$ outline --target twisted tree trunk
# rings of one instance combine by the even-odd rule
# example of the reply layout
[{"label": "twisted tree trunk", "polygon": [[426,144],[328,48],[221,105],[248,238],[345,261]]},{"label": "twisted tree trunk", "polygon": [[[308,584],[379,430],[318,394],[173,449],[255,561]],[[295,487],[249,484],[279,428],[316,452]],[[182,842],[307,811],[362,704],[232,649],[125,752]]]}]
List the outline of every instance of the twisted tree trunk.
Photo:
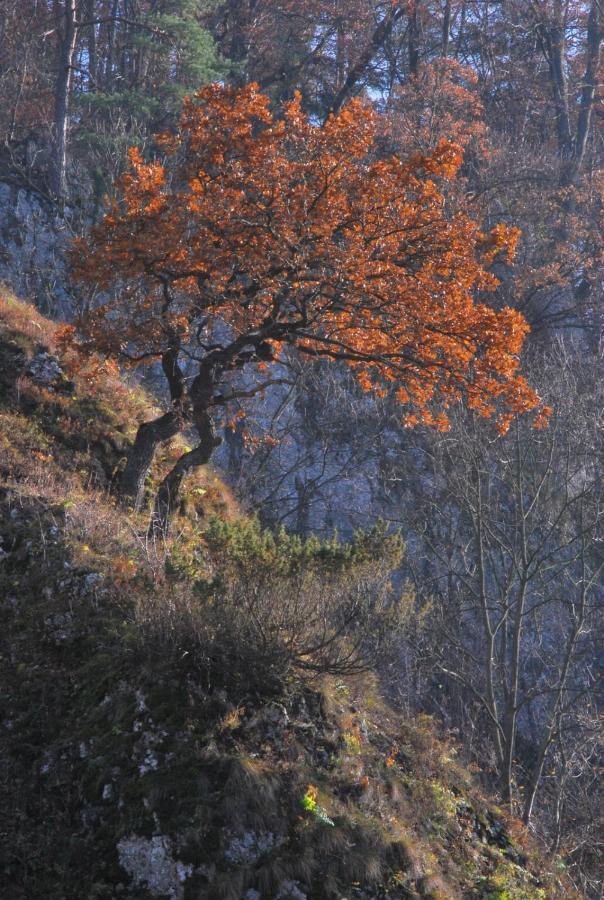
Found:
[{"label": "twisted tree trunk", "polygon": [[135,441],[130,451],[126,465],[120,480],[120,499],[126,506],[132,506],[136,511],[140,510],[143,504],[145,481],[150,469],[157,450],[160,446],[177,435],[183,428],[183,417],[173,410],[152,421],[141,424],[138,430]]},{"label": "twisted tree trunk", "polygon": [[180,342],[176,338],[160,360],[169,386],[172,408],[157,419],[141,424],[139,428],[120,481],[120,498],[125,505],[134,507],[138,512],[143,504],[145,481],[158,448],[181,432],[185,426],[188,416],[188,404],[183,373],[179,365]]},{"label": "twisted tree trunk", "polygon": [[199,445],[182,455],[161,483],[156,496],[153,514],[149,529],[151,533],[166,532],[173,514],[176,509],[183,479],[190,472],[209,462],[215,449],[221,442],[221,438],[216,435],[209,414],[206,414],[208,422],[207,432]]},{"label": "twisted tree trunk", "polygon": [[192,406],[192,420],[199,438],[199,445],[182,455],[161,483],[156,496],[153,513],[149,529],[150,534],[165,533],[176,508],[183,479],[188,473],[209,462],[215,449],[221,442],[221,438],[217,435],[210,411],[214,397],[214,391],[223,369],[224,361],[223,354],[217,353],[207,357],[200,365],[199,373],[192,383],[189,396]]}]

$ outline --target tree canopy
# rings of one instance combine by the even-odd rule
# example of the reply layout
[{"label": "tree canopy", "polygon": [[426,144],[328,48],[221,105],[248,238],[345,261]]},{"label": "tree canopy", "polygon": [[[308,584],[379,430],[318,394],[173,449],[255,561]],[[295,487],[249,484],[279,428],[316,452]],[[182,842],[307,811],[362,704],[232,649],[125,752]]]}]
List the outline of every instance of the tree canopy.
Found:
[{"label": "tree canopy", "polygon": [[[476,298],[499,284],[491,269],[494,261],[511,260],[519,231],[500,224],[486,235],[465,213],[448,210],[440,185],[455,178],[462,158],[458,146],[442,139],[431,153],[403,158],[382,152],[377,114],[360,100],[352,100],[320,128],[303,113],[299,96],[283,105],[278,117],[271,112],[268,99],[253,84],[239,89],[214,85],[203,88],[185,102],[178,130],[156,137],[165,160],[145,162],[137,149],[130,151],[130,170],[121,180],[119,195],[92,233],[77,242],[72,256],[75,278],[95,285],[108,299],[80,320],[79,330],[107,355],[135,363],[162,359],[178,420],[200,422],[210,408],[238,397],[236,388],[224,384],[225,373],[245,367],[255,372],[286,358],[285,348],[292,345],[305,355],[346,361],[364,389],[382,394],[394,389],[409,425],[420,421],[446,429],[448,405],[461,399],[483,416],[498,415],[501,429],[513,414],[538,407],[539,399],[519,372],[518,356],[528,327],[520,312],[507,308],[497,311]],[[180,365],[186,357],[195,361],[200,373],[188,388]]]}]

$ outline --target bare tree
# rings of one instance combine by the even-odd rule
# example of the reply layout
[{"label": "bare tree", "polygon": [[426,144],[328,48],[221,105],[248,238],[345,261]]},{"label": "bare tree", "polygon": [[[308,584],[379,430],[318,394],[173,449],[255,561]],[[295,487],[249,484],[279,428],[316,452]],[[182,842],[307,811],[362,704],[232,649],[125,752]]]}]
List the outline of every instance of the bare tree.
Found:
[{"label": "bare tree", "polygon": [[[449,433],[412,442],[407,457],[408,510],[413,512],[415,535],[409,544],[417,590],[426,603],[433,603],[431,652],[434,665],[442,677],[462,686],[466,700],[471,698],[489,733],[491,751],[482,758],[495,772],[504,798],[528,825],[535,817],[547,770],[549,806],[560,804],[578,753],[595,727],[599,681],[593,664],[599,608],[604,597],[604,501],[601,436],[604,410],[600,360],[579,363],[559,342],[546,360],[533,364],[533,375],[545,394],[557,398],[550,428],[537,431],[519,418],[505,437],[471,416],[460,414]],[[422,488],[414,492],[409,473],[414,466]],[[552,789],[552,766],[557,775]]]}]

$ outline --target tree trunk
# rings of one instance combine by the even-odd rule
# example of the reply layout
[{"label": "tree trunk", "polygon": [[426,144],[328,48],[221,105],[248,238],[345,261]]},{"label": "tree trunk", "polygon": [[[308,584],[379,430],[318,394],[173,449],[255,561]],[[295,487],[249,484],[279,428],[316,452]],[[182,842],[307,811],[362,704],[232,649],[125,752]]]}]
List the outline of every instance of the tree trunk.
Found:
[{"label": "tree trunk", "polygon": [[119,0],[114,0],[111,11],[107,31],[107,48],[105,52],[105,58],[103,84],[103,88],[107,93],[111,93],[116,90],[116,86],[114,82],[114,62],[116,39],[117,23],[117,19],[119,11]]},{"label": "tree trunk", "polygon": [[563,159],[568,159],[572,153],[572,138],[569,109],[568,90],[564,53],[565,39],[562,25],[557,22],[550,30],[548,37],[551,49],[551,53],[549,63],[554,102],[556,111],[556,121],[559,151]]},{"label": "tree trunk", "polygon": [[[189,397],[192,408],[191,420],[195,427],[199,440],[198,446],[182,456],[161,483],[155,501],[153,516],[149,528],[150,534],[165,533],[169,526],[170,520],[176,508],[181,485],[186,473],[208,463],[215,449],[221,442],[221,438],[217,436],[210,411],[214,398],[214,392],[222,374],[227,357],[223,351],[217,351],[209,354],[200,364],[199,371],[191,385]],[[164,370],[167,375],[170,371],[170,361],[167,357],[164,361]],[[180,373],[178,369],[176,375],[178,387]],[[238,346],[240,339],[232,347]]]},{"label": "tree trunk", "polygon": [[126,505],[133,506],[135,510],[140,510],[143,500],[145,481],[153,461],[156,452],[159,446],[177,435],[183,427],[183,418],[176,411],[171,411],[153,421],[144,423],[139,427],[135,441],[130,451],[126,466],[120,480],[120,499]]},{"label": "tree trunk", "polygon": [[417,3],[414,3],[411,9],[410,14],[408,30],[408,54],[409,72],[411,76],[417,76],[419,67],[419,31],[418,26]]},{"label": "tree trunk", "polygon": [[52,161],[52,189],[59,201],[64,198],[66,190],[67,141],[69,102],[71,89],[73,61],[77,37],[76,10],[76,0],[65,0],[63,33],[59,48],[58,70],[55,86],[54,111],[54,141]]},{"label": "tree trunk", "polygon": [[232,75],[230,80],[235,86],[240,87],[244,85],[247,79],[248,45],[247,31],[249,27],[251,18],[249,5],[241,0],[229,0],[227,7],[228,39],[228,50],[227,57],[235,63]]},{"label": "tree trunk", "polygon": [[442,37],[442,42],[441,51],[444,58],[448,56],[450,38],[451,20],[451,0],[446,0],[443,14]]},{"label": "tree trunk", "polygon": [[327,118],[331,114],[336,115],[350,97],[357,83],[364,74],[376,55],[392,33],[394,25],[403,14],[398,6],[392,5],[381,21],[377,25],[366,46],[360,53],[355,64],[351,66],[345,81],[337,93],[328,111]]},{"label": "tree trunk", "polygon": [[96,25],[94,24],[95,16],[95,0],[88,0],[88,4],[86,10],[86,19],[90,22],[88,34],[88,85],[90,90],[95,91],[98,89],[98,65],[97,44]]},{"label": "tree trunk", "polygon": [[591,127],[592,116],[596,93],[600,78],[600,63],[603,34],[600,22],[600,0],[592,0],[588,20],[585,73],[584,72],[574,150],[573,166],[568,181],[574,181],[580,173],[584,159]]},{"label": "tree trunk", "polygon": [[196,424],[200,439],[199,445],[181,456],[168,474],[160,484],[156,497],[152,519],[149,526],[149,532],[153,535],[166,532],[177,506],[181,485],[185,476],[190,472],[209,462],[217,446],[221,443],[221,438],[216,433],[210,414],[207,409],[196,415]]},{"label": "tree trunk", "polygon": [[572,156],[573,144],[569,103],[567,70],[565,56],[566,33],[561,0],[554,0],[550,20],[545,16],[535,21],[536,32],[548,65],[550,82],[555,111],[558,151],[563,164],[563,170],[567,168]]},{"label": "tree trunk", "polygon": [[504,742],[505,749],[503,769],[501,773],[503,801],[509,806],[510,813],[514,813],[513,779],[514,773],[514,754],[516,748],[522,651],[525,626],[525,611],[529,581],[530,558],[527,531],[527,514],[525,508],[526,489],[522,461],[522,448],[518,421],[516,421],[515,447],[516,453],[516,482],[515,486],[517,515],[518,555],[516,565],[519,575],[519,584],[511,626],[510,669],[509,679],[505,695],[505,710],[503,716]]}]

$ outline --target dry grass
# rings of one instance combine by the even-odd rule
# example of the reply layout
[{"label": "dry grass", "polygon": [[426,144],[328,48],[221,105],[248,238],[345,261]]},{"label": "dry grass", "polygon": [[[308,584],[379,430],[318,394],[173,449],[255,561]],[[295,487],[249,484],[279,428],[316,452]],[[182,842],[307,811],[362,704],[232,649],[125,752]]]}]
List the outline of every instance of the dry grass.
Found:
[{"label": "dry grass", "polygon": [[14,294],[5,286],[0,283],[0,318],[8,330],[21,335],[35,345],[45,346],[50,352],[56,352],[56,343],[55,336],[57,325],[40,314],[35,307],[16,298]]},{"label": "dry grass", "polygon": [[[131,581],[138,572],[155,584],[164,580],[166,560],[179,544],[199,540],[199,525],[207,515],[217,514],[229,518],[239,513],[235,497],[211,467],[206,467],[188,478],[175,530],[168,538],[150,542],[146,535],[147,517],[122,510],[113,491],[129,442],[141,422],[154,418],[160,410],[140,384],[127,382],[119,370],[96,357],[79,357],[73,348],[66,352],[57,340],[57,326],[0,285],[0,349],[5,354],[0,361],[5,369],[0,392],[0,482],[10,489],[13,502],[19,504],[36,499],[62,510],[66,539],[77,562],[113,575],[119,581]],[[53,353],[72,378],[72,386],[58,392],[35,383],[26,373],[23,362],[42,349]],[[157,483],[186,447],[181,436],[170,443],[158,457],[151,478]]]}]

